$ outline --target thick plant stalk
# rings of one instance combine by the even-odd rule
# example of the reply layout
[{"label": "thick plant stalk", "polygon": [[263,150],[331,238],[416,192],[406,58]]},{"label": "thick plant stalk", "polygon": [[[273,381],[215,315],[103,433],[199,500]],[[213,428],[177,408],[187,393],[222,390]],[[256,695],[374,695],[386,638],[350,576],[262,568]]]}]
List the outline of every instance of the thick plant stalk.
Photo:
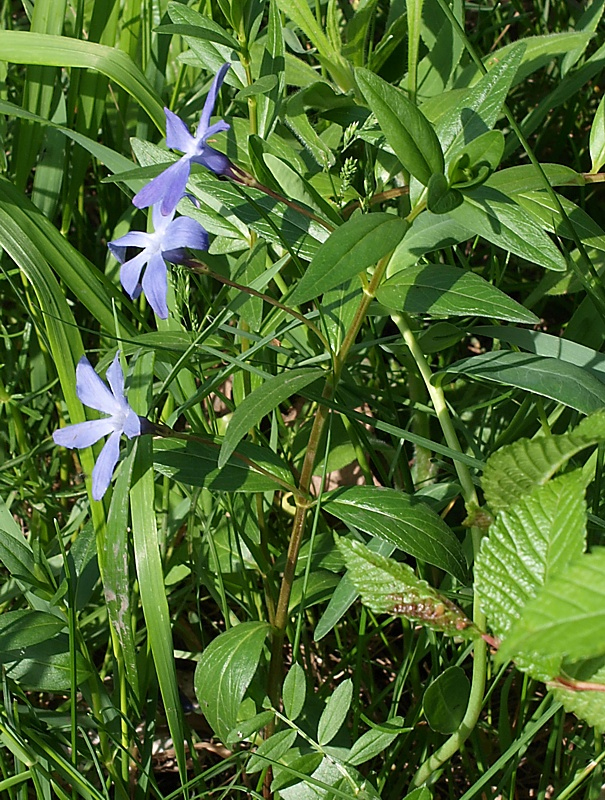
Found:
[{"label": "thick plant stalk", "polygon": [[[424,762],[417,772],[411,784],[412,788],[420,786],[426,782],[432,774],[455,754],[470,735],[477,723],[482,706],[486,681],[487,643],[479,637],[474,644],[474,660],[470,696],[464,717],[458,728],[443,745]],[[462,452],[442,390],[431,383],[432,371],[404,315],[399,313],[393,317],[424,381],[448,446],[458,452]],[[468,467],[460,461],[455,461],[454,465],[462,488],[462,493],[466,506],[469,510],[478,505],[476,492]],[[473,604],[473,620],[479,629],[485,629],[485,616],[480,607],[478,595],[475,594]],[[473,552],[476,557],[481,541],[481,530],[473,526],[471,530]]]},{"label": "thick plant stalk", "polygon": [[[321,436],[329,413],[328,406],[320,404],[313,425],[301,472],[296,503],[296,510],[276,610],[274,622],[268,685],[269,698],[276,709],[279,704],[283,679],[283,656],[282,652],[289,615],[289,604],[296,566],[304,532],[307,511],[311,504],[308,499],[313,472]],[[341,346],[334,359],[332,372],[326,383],[322,395],[322,400],[332,400],[348,355],[366,316],[367,312],[385,273],[390,258],[390,254],[379,261],[370,282],[363,288],[363,295],[353,321]]]}]

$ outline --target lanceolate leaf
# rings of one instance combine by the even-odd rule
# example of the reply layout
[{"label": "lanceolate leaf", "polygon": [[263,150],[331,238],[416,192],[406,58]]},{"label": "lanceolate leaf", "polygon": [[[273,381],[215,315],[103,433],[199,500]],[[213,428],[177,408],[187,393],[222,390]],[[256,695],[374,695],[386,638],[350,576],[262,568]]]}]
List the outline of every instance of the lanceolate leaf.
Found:
[{"label": "lanceolate leaf", "polygon": [[591,173],[598,173],[605,162],[605,97],[602,97],[594,117],[590,135],[590,153],[592,162]]},{"label": "lanceolate leaf", "polygon": [[422,265],[409,268],[397,273],[380,287],[377,293],[378,301],[389,308],[406,311],[412,314],[430,314],[437,317],[474,315],[534,325],[538,320],[533,313],[529,311],[478,275],[470,271],[443,265]]},{"label": "lanceolate leaf", "polygon": [[371,551],[360,542],[339,537],[338,543],[348,569],[348,574],[365,604],[375,612],[402,616],[448,635],[474,638],[479,633],[472,623],[457,606],[428,585],[426,581],[419,579],[409,565],[379,555]]},{"label": "lanceolate leaf", "polygon": [[222,441],[209,436],[204,442],[192,438],[187,441],[171,439],[159,439],[154,442],[154,465],[158,472],[182,483],[194,486],[205,487],[214,491],[243,492],[269,491],[292,483],[292,476],[280,458],[267,448],[247,442],[240,442],[236,452],[232,453],[221,469],[218,465],[219,454]]},{"label": "lanceolate leaf", "polygon": [[356,528],[372,535],[390,542],[403,551],[439,567],[461,580],[465,578],[466,566],[461,546],[456,537],[440,516],[422,502],[400,491],[382,487],[361,486],[334,490],[324,496],[322,503],[324,510]]},{"label": "lanceolate leaf", "polygon": [[502,648],[502,655],[505,659],[518,653],[529,656],[539,652],[542,657],[567,657],[571,660],[589,659],[605,653],[605,563],[605,548],[596,548],[590,553],[583,555],[551,578],[524,611],[521,618],[511,631]]},{"label": "lanceolate leaf", "polygon": [[204,651],[195,673],[195,690],[201,709],[212,728],[222,741],[227,741],[230,731],[236,726],[239,707],[246,691],[256,671],[262,652],[265,639],[270,627],[267,623],[251,621],[239,624],[231,628],[212,641]]},{"label": "lanceolate leaf", "polygon": [[582,421],[575,429],[566,434],[546,436],[539,436],[531,440],[524,438],[500,449],[487,460],[482,478],[482,486],[488,506],[495,512],[508,508],[524,495],[529,493],[537,486],[545,484],[572,456],[589,446],[605,441],[605,411],[601,410]]},{"label": "lanceolate leaf", "polygon": [[587,414],[597,410],[605,406],[605,385],[591,374],[576,366],[565,361],[542,357],[527,353],[515,353],[508,351],[500,351],[486,353],[454,363],[443,373],[438,373],[441,379],[446,375],[451,379],[455,375],[464,375],[526,390],[553,400]]},{"label": "lanceolate leaf", "polygon": [[324,372],[320,369],[308,369],[302,368],[285,371],[267,380],[243,400],[234,412],[226,432],[218,459],[218,467],[222,468],[247,432],[257,425],[263,417],[277,407],[282,402],[322,376]]},{"label": "lanceolate leaf", "polygon": [[[483,542],[476,562],[475,585],[488,620],[489,627],[498,638],[505,640],[517,619],[524,614],[524,608],[536,595],[552,574],[562,570],[569,562],[581,555],[585,545],[586,508],[584,498],[585,486],[580,472],[561,476],[540,487],[500,512]],[[531,671],[545,680],[557,673],[558,661],[533,659]]]},{"label": "lanceolate leaf", "polygon": [[403,219],[387,213],[373,213],[354,217],[333,232],[314,257],[302,278],[287,300],[292,305],[297,305],[312,299],[359,274],[396,248],[405,235],[408,225]]},{"label": "lanceolate leaf", "polygon": [[432,174],[444,172],[445,164],[441,146],[433,128],[421,111],[412,103],[400,89],[389,84],[373,73],[365,69],[358,68],[355,74],[359,85],[387,140],[403,167],[426,186]]},{"label": "lanceolate leaf", "polygon": [[463,204],[449,212],[450,216],[464,226],[488,241],[547,269],[563,272],[566,268],[566,263],[561,253],[533,217],[521,208],[514,200],[499,192],[488,187],[482,186],[465,192]]},{"label": "lanceolate leaf", "polygon": [[327,745],[332,741],[340,729],[345,719],[351,705],[353,690],[353,682],[349,679],[347,679],[339,684],[327,701],[326,706],[319,720],[317,737],[319,745]]}]

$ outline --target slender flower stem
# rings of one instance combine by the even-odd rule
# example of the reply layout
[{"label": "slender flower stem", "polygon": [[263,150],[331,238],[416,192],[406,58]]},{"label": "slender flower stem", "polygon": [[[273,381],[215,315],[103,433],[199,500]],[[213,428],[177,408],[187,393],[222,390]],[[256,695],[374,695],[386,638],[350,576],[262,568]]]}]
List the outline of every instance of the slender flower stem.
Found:
[{"label": "slender flower stem", "polygon": [[[477,638],[474,644],[474,657],[471,688],[468,704],[464,717],[458,728],[446,742],[422,764],[413,779],[411,787],[418,787],[425,783],[434,772],[457,752],[472,732],[477,723],[482,706],[486,679],[487,655],[487,642],[482,638]],[[462,452],[442,390],[431,383],[432,371],[410,327],[404,314],[395,314],[393,319],[401,332],[403,339],[416,363],[427,389],[448,446],[456,452]],[[476,491],[468,468],[463,462],[455,460],[454,464],[462,489],[462,493],[466,506],[469,510],[478,505]],[[480,607],[478,594],[475,592],[473,604],[473,619],[477,627],[482,631],[485,627],[485,616]],[[474,556],[478,552],[482,536],[481,528],[473,527],[471,533]]]},{"label": "slender flower stem", "polygon": [[[315,417],[303,463],[296,500],[296,510],[276,610],[274,623],[268,684],[269,697],[274,706],[278,708],[283,680],[283,646],[289,615],[289,605],[296,566],[304,532],[307,511],[311,504],[309,498],[312,476],[321,437],[329,412],[328,406],[321,403]],[[385,273],[390,254],[378,262],[371,280],[364,288],[363,295],[353,320],[338,352],[334,357],[332,374],[327,381],[322,394],[322,400],[331,401],[333,397],[348,354],[355,341],[373,299]]]}]

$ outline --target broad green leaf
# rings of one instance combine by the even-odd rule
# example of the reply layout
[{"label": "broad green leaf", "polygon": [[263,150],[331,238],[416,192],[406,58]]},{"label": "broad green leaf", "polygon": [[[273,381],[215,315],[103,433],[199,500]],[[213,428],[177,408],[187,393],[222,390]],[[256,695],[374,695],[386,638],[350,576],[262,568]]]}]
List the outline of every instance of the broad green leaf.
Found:
[{"label": "broad green leaf", "polygon": [[279,762],[282,757],[292,748],[297,737],[297,730],[287,729],[273,734],[271,737],[262,742],[255,752],[251,756],[246,765],[246,773],[251,774],[263,770],[273,762]]},{"label": "broad green leaf", "polygon": [[429,314],[437,317],[474,315],[528,324],[536,324],[539,318],[478,275],[471,271],[443,265],[421,265],[408,268],[399,272],[382,284],[377,293],[378,301],[389,308],[414,314]]},{"label": "broad green leaf", "polygon": [[43,642],[51,638],[67,627],[67,619],[42,611],[28,610],[5,611],[0,617],[0,651],[16,650]]},{"label": "broad green leaf", "polygon": [[433,128],[424,115],[406,96],[402,91],[366,69],[358,68],[355,73],[358,84],[370,108],[375,115],[387,141],[404,168],[426,186],[434,173],[444,173],[445,163],[440,143]]},{"label": "broad green leaf", "polygon": [[[524,50],[522,61],[515,79],[515,84],[519,83],[536,71],[550,62],[556,57],[567,53],[579,47],[585,47],[592,37],[591,32],[577,31],[565,31],[561,32],[537,36],[528,36],[523,39]],[[519,45],[515,42],[492,52],[484,61],[485,66],[491,71],[505,59]]]},{"label": "broad green leaf", "polygon": [[[290,757],[286,756],[284,765],[274,770],[275,775],[271,785],[271,791],[275,793],[279,791],[284,800],[291,800],[292,795],[285,794],[290,788],[295,794],[296,800],[310,800],[309,793],[305,791],[308,778],[316,773],[319,767],[327,760],[319,753],[308,752],[297,756],[297,751],[293,750]],[[329,786],[324,779],[319,785],[325,787]],[[302,785],[298,782],[303,781]]]},{"label": "broad green leaf", "polygon": [[400,271],[416,264],[420,258],[430,252],[444,248],[474,238],[473,231],[447,215],[436,215],[426,211],[416,219],[392,255],[387,270],[387,277],[390,278]]},{"label": "broad green leaf", "polygon": [[306,691],[306,679],[304,671],[300,664],[295,662],[289,670],[284,681],[282,695],[285,713],[290,720],[295,720],[300,714],[304,706]]},{"label": "broad green leaf", "polygon": [[245,693],[256,671],[270,626],[264,622],[249,621],[237,625],[227,630],[212,641],[204,651],[196,669],[195,678],[195,690],[201,709],[215,733],[223,742],[227,741],[230,731],[237,725],[237,714]]},{"label": "broad green leaf", "polygon": [[234,729],[230,732],[227,741],[228,744],[241,742],[251,737],[267,726],[274,720],[275,716],[274,711],[263,711],[246,720],[238,722]]},{"label": "broad green leaf", "polygon": [[306,90],[302,90],[286,99],[284,121],[309,152],[319,166],[325,169],[333,166],[335,162],[334,154],[330,148],[317,133],[308,119],[305,107],[305,98]]},{"label": "broad green leaf", "polygon": [[484,183],[487,179],[498,167],[502,158],[504,150],[504,136],[500,130],[491,130],[474,139],[464,147],[459,155],[451,162],[448,174],[452,185],[458,188],[467,188]]},{"label": "broad green leaf", "polygon": [[[394,741],[396,737],[406,730],[402,728],[404,721],[403,717],[395,716],[386,721],[382,726],[368,730],[357,739],[354,743],[345,759],[347,763],[356,766],[366,762],[379,755]],[[387,731],[392,727],[392,732]]]},{"label": "broad green leaf", "polygon": [[567,268],[565,260],[558,249],[535,221],[533,217],[521,208],[514,200],[499,192],[488,187],[482,186],[468,191],[464,195],[464,203],[450,212],[450,216],[462,225],[488,241],[547,269],[563,271]]},{"label": "broad green leaf", "polygon": [[324,293],[321,304],[321,317],[332,352],[337,353],[353,321],[358,306],[362,288],[359,281],[356,277]]},{"label": "broad green leaf", "polygon": [[294,168],[283,159],[277,157],[270,153],[264,153],[263,159],[283,195],[292,200],[303,203],[317,215],[325,219],[331,227],[338,226],[343,222],[338,214],[327,201],[323,199],[310,183],[303,178]]},{"label": "broad green leaf", "polygon": [[324,510],[358,529],[396,545],[401,550],[442,569],[463,581],[466,573],[466,565],[461,546],[451,530],[436,512],[416,498],[399,491],[385,487],[359,486],[335,490],[323,496],[322,505]]},{"label": "broad green leaf", "polygon": [[533,330],[522,329],[511,326],[486,326],[476,326],[473,331],[476,335],[485,336],[514,345],[524,350],[540,355],[559,359],[576,365],[591,373],[600,380],[605,382],[605,355],[571,340]]},{"label": "broad green leaf", "polygon": [[241,442],[221,469],[217,464],[222,440],[209,437],[202,440],[192,438],[186,441],[171,439],[159,439],[154,441],[154,466],[161,473],[177,481],[190,485],[204,487],[214,491],[243,492],[257,492],[274,490],[279,486],[285,487],[292,484],[292,476],[280,458],[267,448],[247,442]]},{"label": "broad green leaf", "polygon": [[[516,43],[506,55],[485,75],[471,88],[466,90],[458,99],[454,107],[437,119],[435,129],[445,153],[445,159],[447,164],[473,140],[493,128],[499,117],[509,89],[520,65],[524,50],[524,43]],[[437,97],[433,102],[438,110],[443,97]]]},{"label": "broad green leaf", "polygon": [[372,213],[353,217],[340,227],[335,230],[317,252],[303,276],[287,301],[292,305],[297,305],[315,298],[361,273],[396,248],[405,235],[408,225],[403,219],[386,213]]},{"label": "broad green leaf", "polygon": [[514,195],[514,200],[536,220],[542,228],[564,238],[574,238],[573,232],[570,228],[570,224],[575,231],[576,237],[581,238],[585,247],[591,247],[605,251],[605,231],[582,209],[571,201],[560,195],[559,200],[568,218],[569,222],[564,218],[553,199],[544,191],[525,191]]},{"label": "broad green leaf", "polygon": [[[549,688],[555,699],[563,704],[566,711],[574,713],[600,732],[605,731],[605,691],[585,690],[579,691],[567,690],[552,683]],[[575,663],[563,662],[561,672],[568,678],[580,681],[605,684],[605,657],[602,656],[594,659],[584,660]]]},{"label": "broad green leaf", "polygon": [[338,685],[332,694],[328,699],[319,721],[318,728],[317,739],[320,746],[324,746],[330,743],[334,738],[342,726],[350,709],[353,691],[353,683],[349,678]]},{"label": "broad green leaf", "polygon": [[457,730],[465,714],[470,693],[470,682],[463,669],[457,666],[447,667],[429,686],[424,693],[423,702],[424,713],[431,729],[440,733],[448,735]]},{"label": "broad green leaf", "polygon": [[447,179],[443,173],[435,173],[431,177],[428,183],[427,200],[427,209],[432,213],[439,215],[447,214],[448,212],[462,204],[463,198],[461,192],[456,189],[451,188]]},{"label": "broad green leaf", "polygon": [[2,498],[0,498],[0,561],[12,577],[21,582],[28,588],[37,586],[42,583],[47,584],[48,593],[54,593],[52,586],[36,564],[31,546],[16,522]]},{"label": "broad green leaf", "polygon": [[541,435],[531,439],[521,439],[496,451],[486,462],[482,478],[482,488],[487,502],[491,510],[495,512],[505,509],[519,501],[522,496],[531,492],[536,487],[544,484],[573,456],[585,448],[605,440],[605,411],[601,410],[586,418],[573,430],[565,434],[545,436]]},{"label": "broad green leaf", "polygon": [[106,76],[112,81],[125,90],[138,102],[161,131],[164,131],[165,119],[162,104],[153,88],[140,69],[128,55],[119,49],[80,39],[22,31],[2,30],[0,34],[0,60],[18,64],[31,64],[62,67],[76,67],[95,70]]},{"label": "broad green leaf", "polygon": [[[0,661],[8,677],[14,680],[25,690],[52,692],[69,692],[71,688],[72,656],[70,652],[69,637],[65,634],[59,634],[42,642],[12,650],[0,649]],[[76,652],[77,684],[83,683],[90,674],[90,669],[81,654]]]},{"label": "broad green leaf", "polygon": [[217,42],[231,48],[237,52],[239,48],[238,41],[226,31],[217,23],[207,15],[203,15],[180,3],[170,2],[167,7],[168,14],[172,20],[177,20],[177,24],[159,26],[155,29],[155,33],[176,33]]},{"label": "broad green leaf", "polygon": [[[550,576],[563,570],[569,562],[581,555],[585,547],[586,523],[585,485],[580,472],[561,476],[534,490],[500,512],[482,542],[475,569],[475,587],[481,598],[481,603],[487,617],[489,627],[498,638],[506,640],[514,624],[524,613],[524,608],[538,593]],[[539,658],[519,663],[543,680],[553,677],[558,668],[558,662]]]},{"label": "broad green leaf", "polygon": [[502,645],[501,652],[503,658],[514,656],[518,653],[531,657],[537,652],[542,657],[567,657],[572,661],[600,656],[605,653],[605,583],[602,578],[605,573],[605,548],[596,548],[589,553],[584,554],[550,578],[523,611],[521,616]]},{"label": "broad green leaf", "polygon": [[410,793],[405,796],[402,800],[432,800],[432,795],[430,791],[427,787],[420,787],[415,789]]},{"label": "broad green leaf", "polygon": [[238,405],[231,418],[222,444],[218,460],[219,469],[225,465],[243,437],[281,403],[323,375],[324,371],[320,369],[299,368],[285,371],[268,379],[260,386],[252,392]]},{"label": "broad green leaf", "polygon": [[602,97],[594,117],[590,133],[590,153],[592,162],[591,173],[598,173],[605,162],[605,97]]},{"label": "broad green leaf", "polygon": [[[498,171],[489,177],[486,185],[509,196],[513,196],[520,193],[545,189],[544,178],[536,167],[528,164],[511,167]],[[571,185],[584,186],[585,182],[583,175],[565,165],[542,163],[541,167],[546,176],[548,183],[552,186]]]},{"label": "broad green leaf", "polygon": [[479,633],[473,624],[458,607],[430,586],[426,581],[419,579],[409,565],[385,557],[373,552],[359,542],[339,537],[338,543],[349,571],[349,576],[361,596],[363,603],[375,612],[401,616],[448,635],[474,639]]},{"label": "broad green leaf", "polygon": [[446,371],[438,373],[434,376],[437,381],[444,379],[453,380],[454,376],[463,375],[525,390],[543,396],[587,414],[602,408],[605,404],[605,385],[591,374],[581,368],[562,360],[542,357],[527,353],[518,353],[507,351],[499,351],[486,353],[457,362],[449,366]]}]

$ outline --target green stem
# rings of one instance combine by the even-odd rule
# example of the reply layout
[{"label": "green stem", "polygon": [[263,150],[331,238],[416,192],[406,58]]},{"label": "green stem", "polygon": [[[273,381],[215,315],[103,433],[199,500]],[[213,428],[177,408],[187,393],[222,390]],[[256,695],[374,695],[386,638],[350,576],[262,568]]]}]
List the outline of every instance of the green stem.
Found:
[{"label": "green stem", "polygon": [[[477,723],[482,706],[486,680],[487,656],[487,644],[482,638],[474,641],[474,657],[471,688],[468,704],[464,717],[458,728],[446,742],[422,764],[413,779],[411,787],[418,787],[425,783],[434,772],[460,749],[473,730]],[[417,365],[435,409],[436,414],[448,446],[456,452],[462,452],[442,390],[431,383],[432,371],[404,315],[397,314],[392,316],[401,332],[404,340]],[[467,509],[471,509],[478,504],[476,492],[468,466],[455,459],[454,464],[462,489],[462,493]],[[485,616],[480,607],[478,594],[475,592],[473,604],[473,620],[480,630],[485,629]],[[474,526],[471,530],[473,553],[476,555],[480,546],[482,531]]]},{"label": "green stem", "polygon": [[[273,633],[268,683],[269,697],[274,707],[278,707],[283,679],[283,646],[289,615],[289,604],[296,566],[304,532],[307,510],[310,506],[309,497],[312,476],[321,437],[330,410],[323,402],[319,407],[315,417],[303,463],[299,484],[299,492],[296,498],[296,510],[276,610]],[[339,350],[334,359],[332,374],[326,383],[322,395],[323,400],[331,401],[335,393],[346,359],[366,316],[367,312],[385,273],[390,257],[390,253],[378,263],[371,280],[363,290],[363,295],[351,325]]]}]

